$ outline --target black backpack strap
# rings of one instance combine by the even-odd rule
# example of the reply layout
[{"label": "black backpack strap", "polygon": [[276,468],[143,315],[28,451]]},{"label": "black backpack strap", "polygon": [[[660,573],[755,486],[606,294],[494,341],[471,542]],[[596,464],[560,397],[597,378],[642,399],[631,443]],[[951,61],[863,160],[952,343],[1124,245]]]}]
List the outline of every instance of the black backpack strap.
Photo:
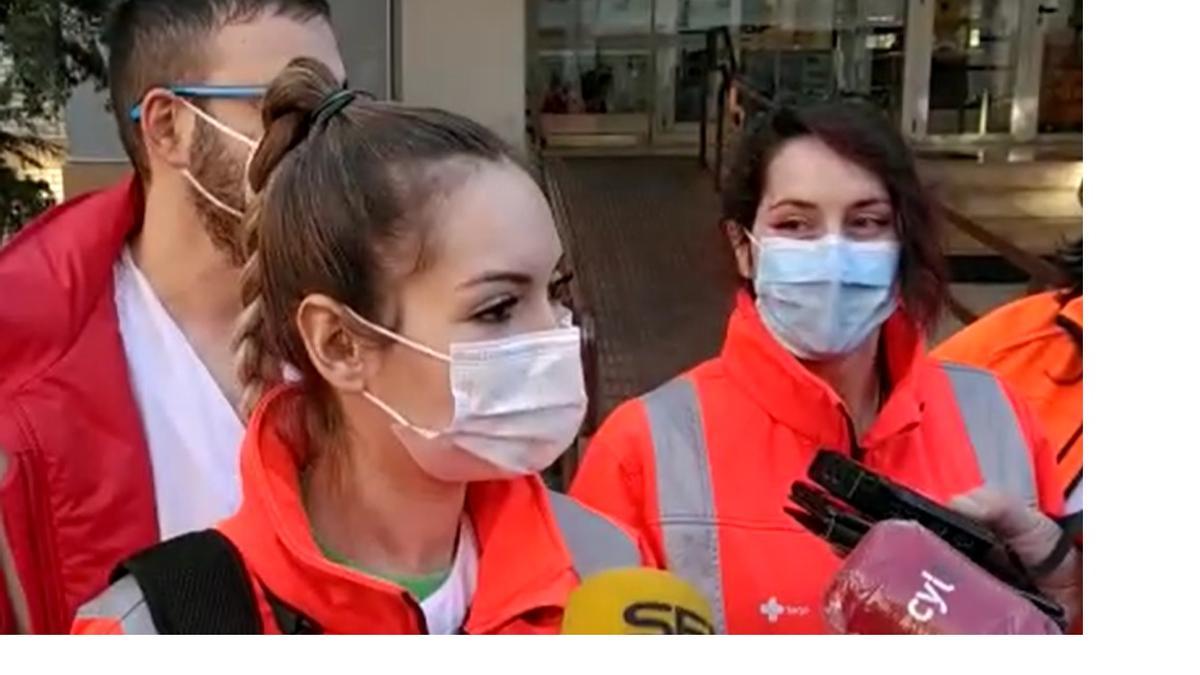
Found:
[{"label": "black backpack strap", "polygon": [[281,600],[263,585],[264,595],[275,619],[277,626],[282,634],[289,635],[309,635],[320,634],[324,632],[319,624]]},{"label": "black backpack strap", "polygon": [[161,634],[261,634],[263,628],[251,582],[241,556],[231,541],[218,531],[210,529],[183,535],[161,543],[128,559],[114,573],[113,581],[118,582],[127,574],[135,580],[143,596],[155,629]]}]

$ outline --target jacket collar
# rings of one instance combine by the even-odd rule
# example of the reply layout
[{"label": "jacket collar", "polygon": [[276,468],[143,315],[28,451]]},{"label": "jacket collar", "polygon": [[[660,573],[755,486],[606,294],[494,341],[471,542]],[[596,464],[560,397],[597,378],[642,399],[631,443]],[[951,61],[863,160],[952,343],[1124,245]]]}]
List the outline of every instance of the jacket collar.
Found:
[{"label": "jacket collar", "polygon": [[1073,324],[1082,330],[1083,326],[1083,296],[1081,295],[1064,303],[1059,312],[1059,316]]},{"label": "jacket collar", "polygon": [[77,197],[46,212],[28,225],[0,251],[0,275],[20,280],[20,290],[12,302],[36,303],[37,321],[25,321],[30,330],[23,332],[26,338],[37,342],[39,346],[63,339],[74,339],[89,321],[98,302],[110,297],[113,283],[113,266],[130,234],[141,226],[144,204],[140,181],[132,174],[110,188]]},{"label": "jacket collar", "polygon": [[[86,287],[96,288],[98,279],[111,277],[113,264],[122,251],[129,236],[142,225],[145,204],[142,186],[135,174],[130,174],[109,188],[83,195],[67,202],[48,212],[31,225],[31,235],[38,237],[44,249],[59,261],[68,264],[72,272],[81,274]],[[41,222],[54,223],[53,227],[40,228]]]},{"label": "jacket collar", "polygon": [[[727,371],[749,397],[773,418],[820,447],[845,447],[850,444],[847,408],[836,392],[775,340],[762,322],[752,297],[744,290],[739,292],[728,326],[726,339],[720,358]],[[897,309],[885,323],[881,332],[886,366],[892,389],[874,425],[865,435],[865,443],[869,445],[898,433],[918,423],[924,407],[918,382],[919,371],[929,363],[919,328],[903,309]]]},{"label": "jacket collar", "polygon": [[[301,501],[298,458],[304,455],[303,449],[289,445],[280,430],[298,409],[299,398],[294,388],[279,388],[269,394],[257,407],[248,426],[242,449],[243,504],[237,513],[219,527],[234,540],[252,571],[275,596],[332,633],[413,633],[422,630],[415,599],[395,585],[332,563],[321,554],[311,534],[310,524]],[[555,525],[546,489],[537,476],[519,479],[472,484],[468,489],[466,509],[476,535],[479,554],[477,587],[464,629],[472,633],[491,633],[537,609],[564,607],[568,593],[575,585],[570,556]]]}]

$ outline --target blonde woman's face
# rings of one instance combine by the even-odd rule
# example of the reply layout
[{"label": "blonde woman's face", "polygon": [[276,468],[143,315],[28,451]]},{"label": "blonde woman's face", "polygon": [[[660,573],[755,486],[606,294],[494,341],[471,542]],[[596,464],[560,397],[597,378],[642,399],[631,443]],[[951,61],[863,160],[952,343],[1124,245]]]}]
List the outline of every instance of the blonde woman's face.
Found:
[{"label": "blonde woman's face", "polygon": [[[399,333],[443,353],[449,353],[451,343],[491,340],[552,329],[568,319],[569,311],[564,303],[568,276],[561,267],[563,252],[551,211],[542,191],[524,171],[508,163],[487,162],[464,167],[465,179],[449,181],[457,186],[433,204],[426,215],[428,232],[424,248],[429,263],[397,282],[396,295],[383,301],[385,306],[400,307]],[[386,351],[371,390],[411,416],[413,423],[437,429],[450,421],[453,412],[447,364],[398,345]]]}]

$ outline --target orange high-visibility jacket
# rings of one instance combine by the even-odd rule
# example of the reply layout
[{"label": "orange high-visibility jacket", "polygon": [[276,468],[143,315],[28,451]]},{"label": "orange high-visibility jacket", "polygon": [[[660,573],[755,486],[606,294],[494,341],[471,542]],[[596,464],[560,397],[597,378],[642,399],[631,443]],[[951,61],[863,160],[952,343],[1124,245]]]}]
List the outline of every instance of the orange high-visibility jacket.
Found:
[{"label": "orange high-visibility jacket", "polygon": [[917,325],[900,309],[883,326],[883,356],[893,386],[873,426],[856,437],[844,404],[828,385],[807,370],[767,332],[749,295],[743,292],[731,317],[722,353],[642,398],[625,402],[606,420],[590,444],[570,494],[638,530],[649,543],[659,564],[697,586],[711,602],[718,629],[733,633],[800,633],[825,632],[820,599],[839,563],[826,542],[801,528],[783,510],[792,481],[804,478],[819,448],[854,454],[868,466],[941,502],[986,483],[1003,488],[1057,515],[1063,502],[1050,477],[1054,459],[1030,412],[996,377],[982,370],[943,365],[927,357]]},{"label": "orange high-visibility jacket", "polygon": [[993,370],[1020,394],[1038,415],[1057,460],[1056,473],[1059,489],[1068,496],[1082,479],[1083,439],[1083,296],[1068,300],[1061,292],[1047,292],[1023,298],[998,308],[960,331],[933,351],[937,358]]},{"label": "orange high-visibility jacket", "polygon": [[[290,446],[281,430],[294,389],[278,389],[261,402],[251,419],[242,450],[243,503],[238,512],[217,527],[233,543],[245,562],[266,634],[281,632],[265,591],[327,634],[408,634],[425,632],[418,601],[397,585],[329,561],[315,543],[302,502],[299,481],[300,449]],[[567,497],[551,493],[537,476],[469,485],[466,509],[476,536],[479,554],[477,585],[462,632],[484,634],[558,633],[568,593],[580,583],[580,575],[599,570],[595,563],[635,566],[650,560],[648,549],[636,542],[636,535]],[[78,611],[74,633],[153,633],[158,631],[140,589],[126,576]]]}]

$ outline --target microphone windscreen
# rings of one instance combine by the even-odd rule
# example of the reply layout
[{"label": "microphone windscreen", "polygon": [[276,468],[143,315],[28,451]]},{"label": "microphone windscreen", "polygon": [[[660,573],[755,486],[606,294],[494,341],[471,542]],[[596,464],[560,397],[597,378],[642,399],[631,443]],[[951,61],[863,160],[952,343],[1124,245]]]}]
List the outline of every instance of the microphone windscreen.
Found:
[{"label": "microphone windscreen", "polygon": [[848,556],[828,588],[824,602],[824,615],[829,626],[834,632],[860,634],[1061,634],[1058,625],[1018,592],[994,577],[936,535],[912,521],[884,521],[875,525]]},{"label": "microphone windscreen", "polygon": [[624,568],[598,573],[587,578],[569,595],[561,632],[570,634],[714,634],[712,612],[707,601],[696,589],[678,577],[667,572],[650,568]]}]

